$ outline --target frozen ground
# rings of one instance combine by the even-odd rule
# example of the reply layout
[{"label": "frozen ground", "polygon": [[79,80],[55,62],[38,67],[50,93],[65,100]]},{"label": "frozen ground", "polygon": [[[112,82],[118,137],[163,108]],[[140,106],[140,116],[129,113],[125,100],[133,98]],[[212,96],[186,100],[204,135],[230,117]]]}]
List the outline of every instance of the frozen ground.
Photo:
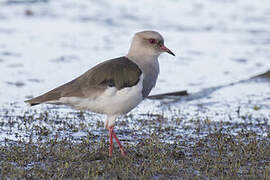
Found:
[{"label": "frozen ground", "polygon": [[[14,0],[0,0],[0,116],[2,123],[7,122],[7,116],[11,117],[24,114],[27,110],[35,114],[22,102],[27,98],[39,95],[74,78],[103,60],[124,55],[127,53],[132,36],[137,31],[149,29],[159,31],[165,38],[166,45],[175,53],[176,57],[165,54],[160,57],[161,71],[157,85],[152,94],[182,90],[187,90],[195,96],[181,100],[157,101],[147,100],[130,113],[141,117],[145,114],[162,114],[169,118],[173,117],[172,111],[186,121],[197,118],[202,120],[209,119],[213,121],[230,121],[234,123],[241,123],[244,116],[252,115],[251,122],[260,119],[266,119],[266,125],[264,131],[259,131],[263,136],[269,130],[270,90],[269,81],[248,81],[229,86],[228,84],[242,80],[264,72],[270,68],[270,2],[266,0],[257,1],[251,0],[228,0],[224,1],[216,0],[165,0],[161,1],[149,0],[115,2],[102,0],[97,1],[69,0],[46,1]],[[0,141],[4,138],[16,140],[17,136],[13,133],[7,134],[5,127],[0,133]],[[32,108],[38,112],[49,110],[51,106],[42,105]],[[64,114],[73,110],[62,107],[56,111]],[[136,122],[130,122],[129,126],[140,132]],[[173,125],[176,131],[181,133],[183,130],[177,123]],[[93,124],[100,116],[92,117],[86,121]],[[100,127],[97,131],[103,131]],[[82,136],[79,132],[76,136]]]}]

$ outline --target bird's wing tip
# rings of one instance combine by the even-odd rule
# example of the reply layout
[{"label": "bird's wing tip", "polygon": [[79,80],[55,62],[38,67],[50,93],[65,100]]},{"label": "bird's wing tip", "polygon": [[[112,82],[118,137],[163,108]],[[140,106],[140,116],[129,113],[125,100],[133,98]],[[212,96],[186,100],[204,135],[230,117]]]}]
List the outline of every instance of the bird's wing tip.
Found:
[{"label": "bird's wing tip", "polygon": [[33,106],[39,104],[41,103],[34,102],[33,103],[31,98],[30,100],[26,100],[23,102],[30,106]]}]

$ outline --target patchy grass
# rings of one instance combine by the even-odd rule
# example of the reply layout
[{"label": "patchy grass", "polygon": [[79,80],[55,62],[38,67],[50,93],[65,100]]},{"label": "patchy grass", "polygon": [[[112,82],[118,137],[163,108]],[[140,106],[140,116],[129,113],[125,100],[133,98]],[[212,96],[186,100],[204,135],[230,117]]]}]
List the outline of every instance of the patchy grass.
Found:
[{"label": "patchy grass", "polygon": [[[16,142],[7,137],[0,147],[0,171],[1,177],[9,179],[207,179],[211,178],[226,179],[270,179],[270,140],[269,127],[266,123],[267,119],[258,120],[253,123],[235,123],[227,122],[221,123],[213,122],[209,119],[195,119],[185,122],[177,115],[170,119],[164,117],[163,114],[157,115],[150,114],[141,116],[137,121],[138,124],[145,127],[124,131],[119,129],[129,128],[127,123],[120,121],[116,130],[128,153],[127,157],[122,157],[117,146],[114,150],[113,157],[108,157],[108,143],[107,132],[101,129],[103,125],[100,121],[95,124],[83,121],[91,115],[79,112],[67,117],[62,117],[58,114],[47,112],[39,114],[26,112],[24,116],[12,116],[8,113],[2,118],[6,119],[1,123],[2,129],[11,135],[25,130],[25,135],[18,135]],[[100,128],[99,136],[91,132],[91,128]],[[73,138],[75,132],[85,132],[84,136]],[[126,116],[127,121],[134,120],[134,116]],[[152,122],[145,119],[155,119],[155,127]],[[258,129],[265,132],[258,133]],[[249,119],[243,116],[244,119]]]}]

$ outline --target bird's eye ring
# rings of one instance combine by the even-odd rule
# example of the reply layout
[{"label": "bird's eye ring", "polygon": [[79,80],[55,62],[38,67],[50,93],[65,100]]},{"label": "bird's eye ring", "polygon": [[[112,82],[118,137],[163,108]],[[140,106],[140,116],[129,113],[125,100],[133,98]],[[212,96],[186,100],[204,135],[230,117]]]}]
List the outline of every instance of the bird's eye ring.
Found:
[{"label": "bird's eye ring", "polygon": [[149,43],[152,44],[156,43],[156,40],[154,39],[149,39]]}]

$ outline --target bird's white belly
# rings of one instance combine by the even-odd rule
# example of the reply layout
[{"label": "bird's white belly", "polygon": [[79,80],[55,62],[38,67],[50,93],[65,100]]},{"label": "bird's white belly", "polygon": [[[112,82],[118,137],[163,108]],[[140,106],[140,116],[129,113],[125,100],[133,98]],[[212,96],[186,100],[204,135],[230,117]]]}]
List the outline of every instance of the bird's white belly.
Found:
[{"label": "bird's white belly", "polygon": [[143,86],[142,85],[143,79],[143,75],[141,75],[140,80],[137,85],[130,87],[128,87],[118,90],[114,87],[108,87],[102,94],[95,98],[91,98],[71,97],[63,97],[59,99],[60,102],[64,104],[68,104],[72,106],[77,109],[84,110],[88,110],[94,112],[106,114],[111,115],[119,115],[124,114],[130,111],[136,106],[143,100],[142,91]]}]

